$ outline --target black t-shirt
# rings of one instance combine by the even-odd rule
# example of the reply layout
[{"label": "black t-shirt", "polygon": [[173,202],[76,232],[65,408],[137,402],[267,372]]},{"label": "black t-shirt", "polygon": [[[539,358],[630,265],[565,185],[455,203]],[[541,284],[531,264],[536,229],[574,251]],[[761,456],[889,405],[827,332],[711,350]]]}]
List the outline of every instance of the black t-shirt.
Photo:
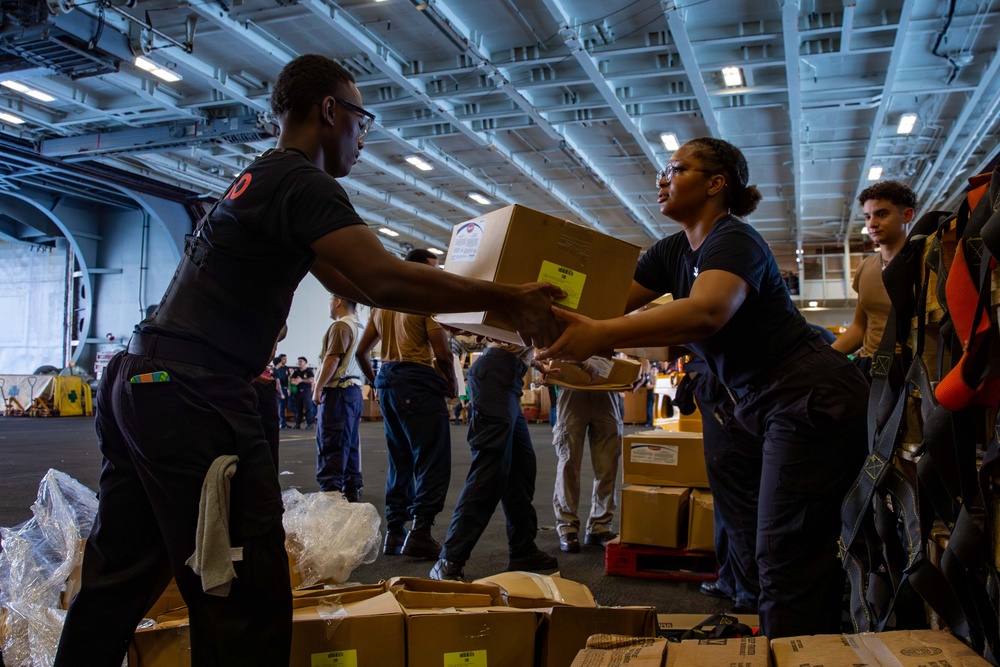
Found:
[{"label": "black t-shirt", "polygon": [[723,270],[741,277],[749,285],[749,294],[732,318],[716,333],[688,345],[696,354],[704,358],[712,372],[729,387],[735,389],[760,383],[784,360],[802,351],[798,348],[816,335],[792,303],[774,257],[763,238],[749,225],[730,215],[718,222],[697,250],[692,251],[684,231],[657,241],[640,259],[634,277],[636,282],[648,289],[662,293],[670,292],[676,300],[688,297],[695,279],[701,271]]},{"label": "black t-shirt", "polygon": [[299,379],[298,387],[300,391],[304,390],[304,387],[311,386],[314,375],[314,370],[310,367],[308,367],[304,370],[296,368],[290,374],[291,379]]},{"label": "black t-shirt", "polygon": [[289,382],[289,370],[287,366],[282,366],[282,367],[274,369],[273,373],[274,377],[278,379],[279,383],[283,388],[287,389]]},{"label": "black t-shirt", "polygon": [[281,327],[287,318],[294,291],[317,258],[309,245],[332,231],[354,224],[363,224],[341,185],[295,149],[276,149],[264,153],[233,182],[205,223],[194,245],[189,245],[155,314],[139,325],[140,331],[196,341],[212,347],[220,356],[253,376],[266,366]]}]

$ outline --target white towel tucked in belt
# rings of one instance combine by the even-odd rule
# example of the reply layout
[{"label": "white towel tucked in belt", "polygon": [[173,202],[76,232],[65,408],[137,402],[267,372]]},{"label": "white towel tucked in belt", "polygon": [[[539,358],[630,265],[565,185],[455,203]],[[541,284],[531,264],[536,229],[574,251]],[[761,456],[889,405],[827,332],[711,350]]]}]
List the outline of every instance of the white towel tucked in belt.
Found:
[{"label": "white towel tucked in belt", "polygon": [[230,479],[236,471],[238,457],[234,455],[216,457],[204,479],[200,500],[195,550],[186,563],[202,580],[203,589],[207,594],[225,597],[229,595],[231,582],[236,576],[232,563],[233,559],[229,531],[229,511]]}]

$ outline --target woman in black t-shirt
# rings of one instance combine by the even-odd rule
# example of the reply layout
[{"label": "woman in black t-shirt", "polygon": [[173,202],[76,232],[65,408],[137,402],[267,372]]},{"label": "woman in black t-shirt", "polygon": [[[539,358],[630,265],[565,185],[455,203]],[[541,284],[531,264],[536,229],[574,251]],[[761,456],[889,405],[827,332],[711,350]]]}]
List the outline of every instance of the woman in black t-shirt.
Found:
[{"label": "woman in black t-shirt", "polygon": [[660,212],[679,223],[683,231],[656,242],[638,263],[626,310],[631,312],[667,291],[675,301],[644,312],[600,322],[558,309],[554,312],[569,325],[559,340],[538,357],[583,360],[596,353],[616,348],[686,345],[703,358],[735,399],[737,420],[751,433],[764,438],[758,519],[757,552],[761,587],[760,608],[762,631],[770,637],[839,632],[844,578],[837,554],[841,504],[867,453],[866,419],[868,384],[849,362],[818,337],[793,305],[770,249],[758,232],[739,218],[751,214],[762,197],[755,186],[748,186],[748,167],[742,152],[727,142],[709,137],[691,140],[675,152],[666,168],[656,175]]}]

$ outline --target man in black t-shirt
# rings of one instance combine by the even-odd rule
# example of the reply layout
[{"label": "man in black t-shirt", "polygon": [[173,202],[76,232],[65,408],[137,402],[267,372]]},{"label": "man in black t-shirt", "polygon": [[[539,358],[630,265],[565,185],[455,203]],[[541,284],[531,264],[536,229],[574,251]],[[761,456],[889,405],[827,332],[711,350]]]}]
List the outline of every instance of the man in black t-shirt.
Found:
[{"label": "man in black t-shirt", "polygon": [[[413,312],[499,311],[524,336],[539,345],[551,344],[560,329],[551,312],[551,300],[566,295],[549,284],[509,286],[466,279],[414,263],[405,263],[390,255],[356,212],[338,178],[350,174],[375,116],[365,110],[351,73],[326,57],[310,55],[295,59],[273,80],[271,110],[281,129],[276,148],[264,152],[239,175],[186,242],[178,268],[155,312],[137,326],[127,349],[109,361],[101,387],[96,420],[103,461],[97,515],[84,551],[80,591],[68,609],[54,666],[120,667],[137,624],[173,577],[190,611],[191,664],[206,666],[270,667],[289,664],[291,643],[291,591],[282,515],[281,488],[251,382],[264,368],[288,314],[295,288],[309,271],[330,291],[365,304]],[[228,535],[213,535],[231,546],[211,551],[233,556],[212,561],[197,539],[202,535],[201,497],[203,485],[221,487],[228,482]]]},{"label": "man in black t-shirt", "polygon": [[287,356],[283,353],[274,358],[272,364],[273,368],[272,373],[278,383],[277,390],[277,403],[280,429],[287,428],[286,417],[286,413],[290,406],[289,371],[287,364]]},{"label": "man in black t-shirt", "polygon": [[295,422],[293,428],[300,429],[304,418],[308,429],[312,429],[314,423],[312,407],[313,380],[315,375],[313,368],[308,366],[308,360],[304,357],[298,357],[298,367],[291,372],[289,381],[291,385],[295,386],[294,403]]}]

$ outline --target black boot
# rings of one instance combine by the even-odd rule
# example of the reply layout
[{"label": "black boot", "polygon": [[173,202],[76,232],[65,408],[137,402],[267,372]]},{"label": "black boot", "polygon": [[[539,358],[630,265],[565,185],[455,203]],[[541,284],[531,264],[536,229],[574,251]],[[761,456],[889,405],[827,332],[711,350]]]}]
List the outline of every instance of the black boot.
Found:
[{"label": "black boot", "polygon": [[357,487],[355,488],[346,488],[344,491],[344,497],[350,502],[354,503],[361,502],[362,494],[362,487]]},{"label": "black boot", "polygon": [[423,519],[414,517],[412,528],[406,536],[402,549],[402,554],[409,557],[430,560],[438,559],[441,549],[441,545],[434,538],[431,532],[433,524],[433,519]]},{"label": "black boot", "polygon": [[388,555],[399,555],[402,551],[407,535],[405,524],[395,524],[387,526],[383,549],[383,554]]}]

